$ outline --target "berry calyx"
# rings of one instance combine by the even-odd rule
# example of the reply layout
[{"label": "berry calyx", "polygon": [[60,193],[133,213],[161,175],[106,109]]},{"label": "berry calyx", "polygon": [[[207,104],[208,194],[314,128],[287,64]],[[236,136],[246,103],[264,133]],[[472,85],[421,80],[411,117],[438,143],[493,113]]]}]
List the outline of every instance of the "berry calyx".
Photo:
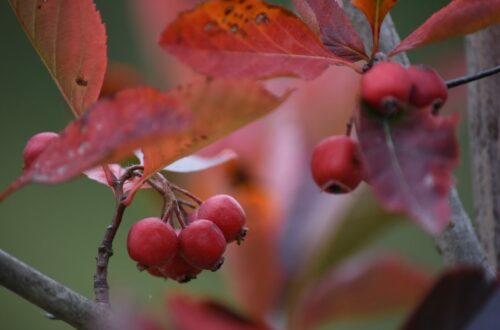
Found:
[{"label": "berry calyx", "polygon": [[37,134],[36,134],[29,139],[24,149],[23,154],[23,167],[26,169],[30,167],[35,159],[39,157],[42,152],[55,140],[59,137],[59,134],[52,132],[42,132]]},{"label": "berry calyx", "polygon": [[196,277],[202,270],[193,266],[186,261],[181,255],[177,254],[171,260],[164,265],[158,267],[158,272],[162,274],[164,277],[172,279],[180,283],[184,283],[188,282]]},{"label": "berry calyx", "polygon": [[381,62],[373,66],[363,77],[361,84],[361,96],[364,102],[374,109],[385,115],[391,115],[400,111],[409,99],[412,86],[410,78],[405,67],[395,62]]},{"label": "berry calyx", "polygon": [[177,251],[178,245],[178,240],[176,232],[171,225],[163,222],[158,218],[152,217],[143,219],[135,223],[129,230],[127,241],[127,248],[130,257],[141,265],[150,267],[164,264],[174,257]]},{"label": "berry calyx", "polygon": [[213,222],[205,219],[200,219],[193,222],[180,232],[179,239],[179,243],[180,253],[188,263],[197,268],[214,270],[220,267],[221,262],[226,246],[226,241],[222,232]]},{"label": "berry calyx", "polygon": [[434,105],[438,108],[445,103],[448,97],[448,89],[444,81],[434,69],[425,65],[413,65],[408,68],[408,73],[411,80],[412,86],[409,102],[413,105],[420,108],[429,106],[430,105]]},{"label": "berry calyx", "polygon": [[331,136],[321,141],[313,150],[311,161],[311,165],[312,175],[317,185],[324,191],[331,193],[346,193],[351,191],[357,187],[362,179],[362,168],[359,156],[359,147],[357,142],[346,136]]},{"label": "berry calyx", "polygon": [[204,201],[198,210],[197,218],[202,219],[206,219],[211,221],[217,225],[217,226],[222,232],[225,238],[228,243],[237,240],[241,240],[247,231],[244,227],[246,220],[246,216],[244,211],[240,204],[232,197],[228,195],[220,194],[211,197]]}]

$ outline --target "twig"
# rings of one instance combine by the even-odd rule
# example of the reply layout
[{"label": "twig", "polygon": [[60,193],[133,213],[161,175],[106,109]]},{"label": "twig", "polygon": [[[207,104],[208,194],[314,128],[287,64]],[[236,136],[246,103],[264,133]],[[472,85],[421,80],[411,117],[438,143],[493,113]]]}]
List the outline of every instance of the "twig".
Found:
[{"label": "twig", "polygon": [[474,74],[465,76],[455,79],[446,81],[446,84],[449,89],[456,87],[487,77],[495,74],[500,73],[500,65],[498,66],[484,70]]},{"label": "twig", "polygon": [[[491,265],[487,261],[486,256],[478,240],[475,232],[459,198],[455,187],[452,187],[450,193],[450,199],[452,210],[452,216],[450,224],[441,235],[434,237],[434,240],[443,258],[444,264],[449,265],[464,264],[481,266],[490,276],[494,276],[494,271]],[[384,21],[381,32],[380,50],[387,53],[400,43],[400,39],[390,15],[388,15]],[[362,13],[352,6],[350,0],[343,0],[344,7],[354,22],[360,22],[362,28],[358,30],[365,41],[365,45],[371,38],[371,32]],[[410,61],[405,53],[401,53],[393,59],[406,66],[410,65]]]},{"label": "twig", "polygon": [[118,179],[114,178],[113,183],[113,188],[117,204],[114,217],[111,224],[107,228],[103,239],[98,249],[98,253],[96,259],[96,271],[94,275],[94,290],[96,302],[109,305],[109,285],[107,279],[109,260],[113,254],[112,244],[117,231],[121,223],[125,209],[129,205],[124,203],[125,196],[124,195],[123,186],[125,182],[135,175],[135,171],[139,170],[143,167],[133,166],[128,168],[126,172]]},{"label": "twig", "polygon": [[78,329],[108,329],[112,327],[102,325],[108,323],[109,319],[109,311],[90,300],[86,298],[29,266],[0,249],[0,284],[15,293],[54,316],[55,318],[63,321]]}]

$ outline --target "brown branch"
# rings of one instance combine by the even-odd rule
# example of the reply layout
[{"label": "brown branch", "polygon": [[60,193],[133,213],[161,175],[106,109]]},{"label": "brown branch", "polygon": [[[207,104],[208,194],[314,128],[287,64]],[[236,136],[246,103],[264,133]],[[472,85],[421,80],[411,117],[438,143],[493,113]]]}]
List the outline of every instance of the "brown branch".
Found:
[{"label": "brown branch", "polygon": [[103,324],[107,324],[109,320],[108,310],[104,308],[36,270],[0,249],[0,284],[18,295],[51,314],[56,318],[65,322],[78,329],[109,329],[109,326],[103,326]]},{"label": "brown branch", "polygon": [[[472,176],[476,217],[476,224],[481,242],[487,254],[489,261],[496,269],[500,269],[500,143],[500,74],[469,84],[468,111],[468,119],[470,143],[472,158]],[[474,72],[500,64],[500,47],[497,43],[500,39],[500,25],[487,29],[466,37],[466,49],[468,72]]]},{"label": "brown branch", "polygon": [[[465,211],[455,188],[453,186],[450,193],[450,201],[452,209],[452,217],[450,221],[450,225],[439,235],[434,238],[435,243],[443,258],[444,264],[450,266],[458,264],[479,265],[492,277],[494,276],[494,271],[488,261],[470,221],[469,217]],[[400,43],[400,38],[395,28],[392,18],[388,15],[384,21],[381,30],[380,51],[387,52],[391,50]],[[371,31],[362,13],[352,6],[350,0],[343,0],[344,7],[354,24],[362,24],[357,27],[368,49],[371,43]],[[410,61],[405,53],[400,53],[392,59],[406,66],[410,65]],[[496,204],[500,207],[500,203]]]}]

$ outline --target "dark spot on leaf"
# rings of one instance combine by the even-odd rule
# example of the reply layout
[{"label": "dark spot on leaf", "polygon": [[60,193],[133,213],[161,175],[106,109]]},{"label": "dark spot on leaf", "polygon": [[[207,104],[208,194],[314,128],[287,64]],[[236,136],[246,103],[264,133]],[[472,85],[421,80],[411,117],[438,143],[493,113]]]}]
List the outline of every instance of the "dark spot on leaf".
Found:
[{"label": "dark spot on leaf", "polygon": [[270,21],[267,15],[268,14],[261,12],[263,13],[260,13],[256,16],[255,21],[257,25],[262,24],[262,23],[267,25],[268,23],[269,25]]},{"label": "dark spot on leaf", "polygon": [[77,77],[75,81],[77,85],[84,87],[86,87],[88,85],[88,81],[81,77]]},{"label": "dark spot on leaf", "polygon": [[247,0],[239,0],[239,4],[244,4],[246,1]]},{"label": "dark spot on leaf", "polygon": [[244,23],[248,23],[249,21],[248,17],[247,19],[246,17],[244,20]]},{"label": "dark spot on leaf", "polygon": [[232,13],[234,9],[234,7],[232,6],[228,6],[230,7],[226,7],[224,10],[224,15],[226,16]]},{"label": "dark spot on leaf", "polygon": [[239,27],[238,26],[237,24],[232,24],[230,27],[230,31],[231,33],[235,33],[238,32]]},{"label": "dark spot on leaf", "polygon": [[209,23],[205,24],[204,29],[205,32],[209,32],[215,29],[217,25],[215,24],[217,23],[211,22],[207,22]]},{"label": "dark spot on leaf", "polygon": [[208,136],[206,135],[202,135],[200,136],[202,140],[204,140],[208,139]]},{"label": "dark spot on leaf", "polygon": [[247,5],[245,8],[246,10],[250,10],[253,9],[253,5],[251,4]]}]

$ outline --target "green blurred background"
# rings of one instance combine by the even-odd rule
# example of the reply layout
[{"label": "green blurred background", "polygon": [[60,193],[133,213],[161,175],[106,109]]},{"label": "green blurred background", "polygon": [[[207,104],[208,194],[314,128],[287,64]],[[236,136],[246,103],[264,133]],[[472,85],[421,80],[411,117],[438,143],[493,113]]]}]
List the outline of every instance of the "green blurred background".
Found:
[{"label": "green blurred background", "polygon": [[[102,186],[82,178],[56,186],[31,185],[19,191],[0,205],[0,247],[41,271],[88,297],[92,297],[92,278],[95,266],[96,249],[112,216],[114,206],[111,192]],[[2,155],[0,178],[0,190],[5,187],[20,174],[22,149],[29,137],[40,131],[60,131],[73,117],[45,68],[20,27],[6,0],[0,4],[0,39],[3,45],[0,55],[0,148]],[[127,228],[136,219],[157,213],[148,194],[141,194],[126,214],[123,227],[115,241],[115,252],[110,265],[110,281],[117,294],[130,295],[147,309],[160,312],[165,291],[182,289],[198,294],[208,294],[230,302],[232,298],[225,288],[219,274],[206,272],[198,280],[182,286],[139,273],[126,253],[125,238]],[[127,1],[113,1],[96,0],[97,7],[101,12],[107,29],[110,60],[130,63],[146,72],[150,71],[135,39]],[[402,252],[414,260],[433,269],[438,269],[441,265],[431,240],[413,225],[406,222],[387,231],[370,244]],[[69,329],[63,322],[46,320],[42,311],[4,288],[0,288],[0,329]],[[435,65],[447,79],[464,72],[462,42],[457,39],[439,45],[412,52],[411,61]],[[446,4],[447,0],[423,1],[401,0],[392,14],[401,35],[405,36],[434,11]],[[457,182],[466,206],[470,211],[471,201],[466,139],[462,133],[462,161],[457,174]],[[369,320],[369,324],[361,321],[337,323],[335,329],[391,329],[400,321],[398,317],[387,316]],[[463,93],[453,92],[454,105],[464,104]],[[455,107],[453,111],[464,111]]]}]

